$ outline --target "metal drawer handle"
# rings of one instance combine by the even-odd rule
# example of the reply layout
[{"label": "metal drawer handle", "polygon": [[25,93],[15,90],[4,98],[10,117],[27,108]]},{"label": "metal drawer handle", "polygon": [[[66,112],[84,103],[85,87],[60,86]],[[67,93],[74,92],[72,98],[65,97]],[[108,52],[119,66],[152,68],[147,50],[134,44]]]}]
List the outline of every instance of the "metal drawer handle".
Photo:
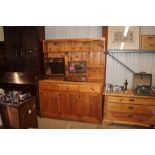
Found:
[{"label": "metal drawer handle", "polygon": [[129,99],[129,101],[134,102],[135,102],[135,99]]},{"label": "metal drawer handle", "polygon": [[128,115],[129,118],[132,118],[132,115]]},{"label": "metal drawer handle", "polygon": [[132,106],[127,107],[130,109],[134,109],[134,107]]},{"label": "metal drawer handle", "polygon": [[91,89],[92,91],[96,91],[95,90],[92,86]]}]

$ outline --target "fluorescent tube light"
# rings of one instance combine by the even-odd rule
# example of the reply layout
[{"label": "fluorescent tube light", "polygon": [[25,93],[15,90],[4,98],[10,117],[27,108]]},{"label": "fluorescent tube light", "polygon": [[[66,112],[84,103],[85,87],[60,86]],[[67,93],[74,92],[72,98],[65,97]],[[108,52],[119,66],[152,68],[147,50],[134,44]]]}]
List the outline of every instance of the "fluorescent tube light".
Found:
[{"label": "fluorescent tube light", "polygon": [[124,47],[124,42],[122,42],[121,45],[120,49],[123,49]]},{"label": "fluorescent tube light", "polygon": [[126,37],[129,29],[129,26],[126,26],[124,32],[124,37]]}]

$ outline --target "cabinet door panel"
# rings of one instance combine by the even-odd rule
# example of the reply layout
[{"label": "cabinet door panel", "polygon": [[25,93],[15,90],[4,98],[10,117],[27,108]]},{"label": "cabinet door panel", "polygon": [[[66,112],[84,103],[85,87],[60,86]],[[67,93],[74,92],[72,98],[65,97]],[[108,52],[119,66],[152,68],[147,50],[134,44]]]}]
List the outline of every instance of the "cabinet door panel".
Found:
[{"label": "cabinet door panel", "polygon": [[41,95],[40,99],[41,109],[41,115],[44,116],[51,116],[57,114],[55,115],[59,114],[59,105],[60,107],[59,98],[59,94],[58,92],[46,91],[45,90],[41,93],[40,97]]},{"label": "cabinet door panel", "polygon": [[86,119],[87,121],[87,119],[91,121],[92,119],[92,121],[96,121],[99,120],[100,113],[99,109],[100,107],[99,102],[100,104],[99,100],[100,102],[100,96],[97,94],[82,94],[81,92],[80,97],[80,103],[81,107],[80,112],[81,118]]},{"label": "cabinet door panel", "polygon": [[77,93],[69,93],[61,92],[60,95],[60,113],[66,115],[74,116],[78,116],[79,114],[79,94]]},{"label": "cabinet door panel", "polygon": [[59,93],[57,92],[51,92],[49,93],[50,101],[50,109],[51,113],[57,113],[55,114],[59,113],[59,108],[60,104],[59,99]]}]

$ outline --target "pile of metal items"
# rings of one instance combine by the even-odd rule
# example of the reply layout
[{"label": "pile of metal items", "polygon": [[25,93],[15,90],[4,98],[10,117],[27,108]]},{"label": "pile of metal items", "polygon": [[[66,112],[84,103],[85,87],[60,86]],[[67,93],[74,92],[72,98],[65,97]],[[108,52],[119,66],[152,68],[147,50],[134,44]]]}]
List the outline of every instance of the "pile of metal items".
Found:
[{"label": "pile of metal items", "polygon": [[22,103],[19,101],[23,101],[31,97],[31,93],[27,92],[29,93],[22,93],[22,91],[13,90],[11,91],[5,91],[5,90],[0,88],[0,103],[3,104],[18,104]]}]

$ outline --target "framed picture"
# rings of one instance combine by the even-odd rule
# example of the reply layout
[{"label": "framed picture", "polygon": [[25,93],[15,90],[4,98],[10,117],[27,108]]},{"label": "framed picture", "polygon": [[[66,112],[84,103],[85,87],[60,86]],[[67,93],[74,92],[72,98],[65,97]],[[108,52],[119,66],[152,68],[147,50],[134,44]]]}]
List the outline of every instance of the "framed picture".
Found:
[{"label": "framed picture", "polygon": [[141,49],[146,50],[155,50],[155,35],[145,35],[141,36]]},{"label": "framed picture", "polygon": [[109,26],[108,29],[108,50],[113,49],[120,49],[118,50],[123,49],[123,50],[126,49],[139,49],[139,39],[140,31],[138,26],[130,26],[128,30],[127,35],[124,37],[125,26]]}]

